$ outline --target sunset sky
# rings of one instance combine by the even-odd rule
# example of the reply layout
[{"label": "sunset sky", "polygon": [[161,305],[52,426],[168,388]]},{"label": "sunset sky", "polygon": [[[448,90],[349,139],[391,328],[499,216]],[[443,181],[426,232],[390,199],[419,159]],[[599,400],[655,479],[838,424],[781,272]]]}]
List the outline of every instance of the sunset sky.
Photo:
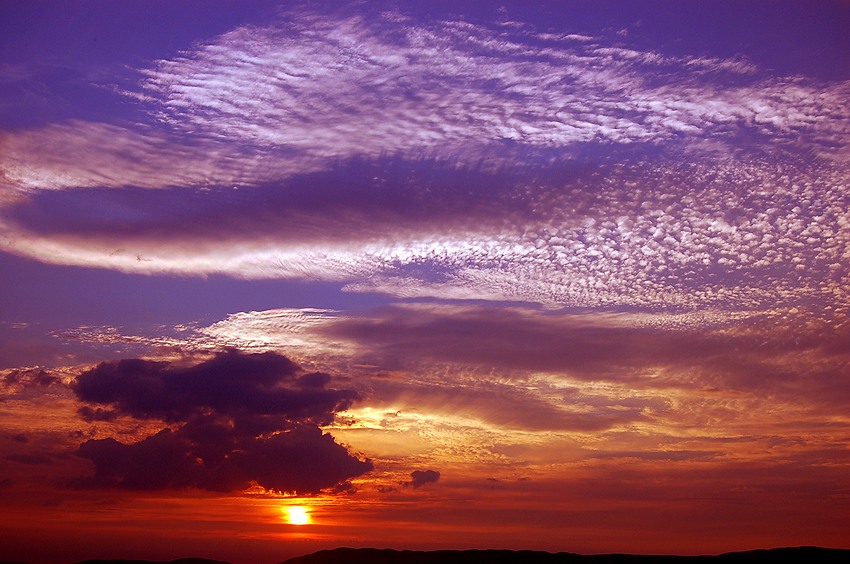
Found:
[{"label": "sunset sky", "polygon": [[408,549],[479,548],[694,554],[805,544],[850,549],[850,3],[843,1],[284,2],[0,0],[0,538],[0,559],[50,564],[93,558],[216,558],[242,564],[271,563],[324,548],[362,546]]}]

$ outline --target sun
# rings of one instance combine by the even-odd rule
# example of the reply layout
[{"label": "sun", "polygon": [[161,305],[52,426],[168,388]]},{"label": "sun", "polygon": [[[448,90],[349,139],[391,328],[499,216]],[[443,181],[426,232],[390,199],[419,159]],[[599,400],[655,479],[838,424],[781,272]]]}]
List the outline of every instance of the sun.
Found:
[{"label": "sun", "polygon": [[305,525],[310,523],[310,515],[307,508],[303,506],[291,506],[286,508],[289,523],[293,525]]}]

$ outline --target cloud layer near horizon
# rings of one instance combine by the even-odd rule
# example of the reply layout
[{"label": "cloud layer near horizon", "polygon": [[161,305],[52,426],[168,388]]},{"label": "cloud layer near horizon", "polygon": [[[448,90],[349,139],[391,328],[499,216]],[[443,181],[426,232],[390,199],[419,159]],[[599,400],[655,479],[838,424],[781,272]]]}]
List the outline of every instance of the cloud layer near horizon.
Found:
[{"label": "cloud layer near horizon", "polygon": [[[315,369],[348,374],[362,401],[348,409],[333,428],[346,435],[361,427],[389,437],[395,433],[420,433],[424,440],[450,445],[456,456],[494,456],[495,443],[515,442],[528,457],[541,436],[592,442],[640,428],[661,443],[669,441],[666,457],[683,448],[680,444],[691,432],[699,433],[698,445],[716,440],[744,440],[757,421],[761,440],[783,440],[788,428],[806,429],[813,441],[801,438],[796,443],[802,449],[816,448],[833,433],[836,415],[849,399],[845,384],[850,364],[850,341],[845,328],[807,318],[767,314],[734,315],[708,311],[681,314],[543,310],[539,308],[498,305],[399,304],[354,312],[309,309],[242,312],[176,340],[150,339],[149,345],[188,349],[234,347],[252,351],[280,351]],[[103,331],[86,336],[86,340],[143,343],[144,338]],[[488,445],[464,453],[461,442]],[[632,449],[635,457],[655,456],[653,449],[644,455]],[[455,429],[456,435],[441,435],[446,428]]]},{"label": "cloud layer near horizon", "polygon": [[357,459],[318,427],[332,423],[335,412],[349,408],[358,395],[352,391],[325,389],[331,377],[320,373],[305,374],[287,358],[274,353],[244,354],[232,349],[193,365],[135,359],[105,362],[79,375],[72,387],[78,399],[87,404],[79,412],[89,421],[109,421],[122,417],[170,425],[136,443],[126,444],[111,438],[91,439],[80,445],[77,455],[94,463],[94,474],[71,482],[77,487],[114,487],[142,490],[196,488],[217,491],[243,491],[253,482],[266,489],[280,492],[315,493],[373,469],[370,462]]}]

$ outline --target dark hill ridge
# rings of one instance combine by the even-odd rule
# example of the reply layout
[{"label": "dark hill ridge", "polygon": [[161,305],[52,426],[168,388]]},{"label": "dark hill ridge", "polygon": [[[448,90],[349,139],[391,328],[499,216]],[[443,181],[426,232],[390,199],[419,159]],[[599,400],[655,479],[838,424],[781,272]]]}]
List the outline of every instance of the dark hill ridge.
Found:
[{"label": "dark hill ridge", "polygon": [[164,562],[156,562],[144,560],[126,560],[104,559],[95,559],[78,562],[75,564],[231,564],[227,562],[202,558],[183,558]]},{"label": "dark hill ridge", "polygon": [[[158,561],[131,559],[92,559],[76,562],[73,564],[232,564],[228,562],[203,558],[182,558],[169,561]],[[0,560],[0,564],[31,564],[30,562],[20,561],[17,560],[13,561]]]},{"label": "dark hill ridge", "polygon": [[[360,548],[341,548],[320,551],[309,555],[291,558],[279,564],[601,564],[649,564],[653,563],[670,564],[772,564],[801,563],[810,564],[833,563],[847,564],[850,560],[850,549],[832,549],[817,547],[792,547],[699,556],[608,554],[596,555],[584,555],[562,552],[558,553],[524,550],[519,551],[503,550],[459,550],[419,551]],[[227,562],[201,558],[184,558],[168,561],[101,559],[80,561],[74,564],[231,564]],[[0,561],[0,564],[28,564],[20,561]]]},{"label": "dark hill ridge", "polygon": [[619,554],[583,555],[562,552],[552,553],[537,551],[482,550],[402,551],[387,549],[362,549],[342,548],[320,551],[309,555],[292,558],[280,564],[634,564],[649,564],[653,563],[670,564],[718,564],[755,563],[759,564],[816,563],[850,563],[850,550],[813,547],[793,547],[728,553],[710,556],[640,555]]}]

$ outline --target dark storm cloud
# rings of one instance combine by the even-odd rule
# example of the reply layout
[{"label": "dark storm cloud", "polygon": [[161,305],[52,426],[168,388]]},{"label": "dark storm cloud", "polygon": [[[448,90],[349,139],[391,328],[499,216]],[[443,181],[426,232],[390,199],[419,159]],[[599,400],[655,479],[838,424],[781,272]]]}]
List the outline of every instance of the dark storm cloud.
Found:
[{"label": "dark storm cloud", "polygon": [[95,463],[95,474],[75,481],[77,487],[118,487],[130,489],[193,488],[226,491],[245,489],[252,480],[269,489],[310,494],[371,470],[371,463],[356,458],[317,427],[331,422],[337,410],[346,409],[358,396],[354,391],[325,389],[331,376],[319,373],[305,374],[287,358],[274,353],[246,354],[231,349],[193,366],[137,359],[106,362],[80,375],[72,388],[80,400],[108,407],[82,407],[81,414],[89,420],[112,420],[120,415],[142,420],[163,420],[171,426],[134,444],[124,444],[111,438],[86,441],[79,448],[78,455]]},{"label": "dark storm cloud", "polygon": [[430,483],[436,483],[440,477],[440,472],[432,470],[414,470],[410,475],[412,480],[400,483],[406,487],[411,486],[414,488],[418,488]]},{"label": "dark storm cloud", "polygon": [[263,438],[235,437],[226,426],[211,422],[190,424],[176,431],[166,429],[135,444],[124,444],[113,439],[90,440],[80,446],[78,455],[95,463],[94,476],[81,478],[72,483],[77,487],[114,487],[137,490],[198,488],[215,491],[236,491],[244,489],[253,481],[266,488],[285,492],[312,493],[335,486],[372,469],[372,463],[355,458],[328,434],[313,426],[300,427]]},{"label": "dark storm cloud", "polygon": [[[182,367],[166,362],[131,359],[103,363],[79,376],[73,387],[78,398],[82,401],[108,405],[112,411],[139,419],[161,419],[169,423],[184,421],[209,411],[232,419],[238,431],[245,425],[248,433],[273,431],[280,428],[281,422],[309,422],[319,425],[331,423],[335,411],[347,408],[358,395],[349,390],[330,390],[323,388],[328,379],[320,375],[303,375],[298,367],[286,357],[271,352],[248,355],[231,349],[195,366]],[[85,413],[102,418],[106,416],[95,411]]]}]

